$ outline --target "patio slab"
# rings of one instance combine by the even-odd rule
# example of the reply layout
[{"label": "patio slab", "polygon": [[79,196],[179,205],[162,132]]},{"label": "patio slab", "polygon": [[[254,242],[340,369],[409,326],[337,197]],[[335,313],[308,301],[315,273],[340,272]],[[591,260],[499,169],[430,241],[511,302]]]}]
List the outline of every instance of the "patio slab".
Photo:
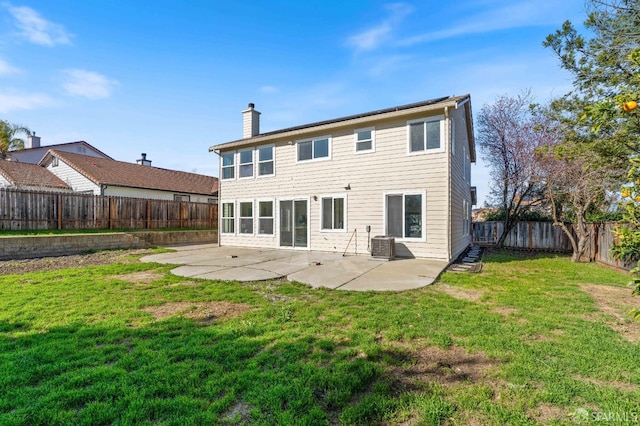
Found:
[{"label": "patio slab", "polygon": [[214,244],[193,246],[174,246],[175,252],[157,254],[143,257],[141,261],[182,265],[172,270],[175,275],[189,277],[221,280],[256,281],[283,278],[304,283],[313,287],[325,287],[333,289],[356,291],[401,291],[419,288],[433,283],[449,262],[429,259],[399,259],[392,261],[383,261],[374,259],[367,255],[353,255],[344,257],[338,253],[234,247],[219,247]]}]

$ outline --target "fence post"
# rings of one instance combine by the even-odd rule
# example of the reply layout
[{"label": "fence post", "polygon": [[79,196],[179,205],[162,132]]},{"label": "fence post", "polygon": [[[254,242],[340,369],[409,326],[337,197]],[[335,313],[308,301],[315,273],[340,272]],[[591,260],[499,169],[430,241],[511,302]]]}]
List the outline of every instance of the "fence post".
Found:
[{"label": "fence post", "polygon": [[109,229],[113,229],[113,220],[114,212],[113,212],[115,207],[113,204],[113,198],[111,197],[108,198],[109,202]]},{"label": "fence post", "polygon": [[533,247],[533,243],[532,228],[532,222],[528,222],[528,229],[529,243],[529,247],[530,251]]},{"label": "fence post", "polygon": [[63,211],[62,206],[62,194],[59,193],[57,197],[58,208],[57,211],[58,217],[57,224],[57,228],[58,230],[62,230],[63,225],[62,216]]},{"label": "fence post", "polygon": [[151,200],[147,199],[146,202],[146,217],[147,215],[146,227],[147,229],[151,229]]}]

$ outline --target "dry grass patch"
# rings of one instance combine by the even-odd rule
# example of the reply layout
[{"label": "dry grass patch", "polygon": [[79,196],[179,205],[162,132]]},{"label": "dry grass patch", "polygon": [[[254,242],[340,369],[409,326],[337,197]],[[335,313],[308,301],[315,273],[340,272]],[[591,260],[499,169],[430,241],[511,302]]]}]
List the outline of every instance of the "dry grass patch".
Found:
[{"label": "dry grass patch", "polygon": [[113,276],[113,278],[124,281],[129,282],[135,285],[147,285],[155,281],[163,278],[164,274],[152,272],[153,271],[140,271],[140,272],[118,275]]},{"label": "dry grass patch", "polygon": [[[640,322],[634,322],[628,318],[627,313],[632,309],[640,305],[640,298],[633,297],[629,288],[590,284],[581,284],[580,289],[592,297],[600,311],[614,318],[603,322],[613,329],[626,339],[632,342],[640,342]],[[590,319],[600,319],[589,316]]]},{"label": "dry grass patch", "polygon": [[640,390],[640,386],[636,384],[630,383],[625,383],[617,381],[608,381],[596,379],[588,377],[579,376],[579,375],[572,376],[577,380],[593,384],[599,387],[612,387],[624,392],[634,392]]},{"label": "dry grass patch", "polygon": [[566,419],[568,414],[566,409],[550,404],[541,404],[531,409],[527,410],[528,417],[542,423],[546,423],[554,420],[561,420]]},{"label": "dry grass patch", "polygon": [[172,302],[157,306],[152,306],[143,308],[144,311],[150,313],[156,321],[175,316],[180,316],[191,319],[198,322],[209,324],[218,319],[227,319],[241,316],[253,308],[251,305],[221,301],[215,301],[213,302]]},{"label": "dry grass patch", "polygon": [[442,292],[455,298],[462,299],[467,301],[476,302],[480,301],[480,300],[485,293],[483,291],[450,286],[450,285],[445,284],[433,286],[433,290]]},{"label": "dry grass patch", "polygon": [[494,313],[497,313],[502,315],[506,317],[519,311],[517,310],[519,309],[508,307],[492,307],[490,311]]}]

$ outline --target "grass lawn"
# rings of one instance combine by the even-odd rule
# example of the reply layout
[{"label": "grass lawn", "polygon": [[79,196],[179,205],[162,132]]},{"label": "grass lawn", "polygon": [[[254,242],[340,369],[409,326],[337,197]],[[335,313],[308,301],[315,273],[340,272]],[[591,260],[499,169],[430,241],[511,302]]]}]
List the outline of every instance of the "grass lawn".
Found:
[{"label": "grass lawn", "polygon": [[624,320],[627,275],[593,264],[573,264],[565,257],[520,258],[507,252],[485,256],[484,270],[478,274],[445,273],[436,284],[420,290],[398,293],[362,293],[311,289],[300,284],[277,281],[246,284],[188,279],[170,275],[170,266],[135,262],[0,277],[0,424],[133,424],[367,424],[483,425],[488,424],[636,424],[640,415],[640,324]]}]

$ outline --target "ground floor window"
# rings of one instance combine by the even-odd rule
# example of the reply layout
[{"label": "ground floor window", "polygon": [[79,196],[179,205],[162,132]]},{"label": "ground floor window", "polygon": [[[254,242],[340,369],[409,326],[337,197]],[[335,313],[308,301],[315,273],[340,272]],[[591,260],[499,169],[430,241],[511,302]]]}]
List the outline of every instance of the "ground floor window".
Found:
[{"label": "ground floor window", "polygon": [[234,202],[222,202],[222,233],[231,234],[235,233],[235,223],[234,206]]},{"label": "ground floor window", "polygon": [[253,219],[253,204],[252,200],[247,202],[239,202],[240,221],[240,225],[239,234],[254,234]]},{"label": "ground floor window", "polygon": [[258,234],[261,235],[274,235],[274,216],[273,201],[258,201],[258,213],[259,217],[258,224],[259,229]]},{"label": "ground floor window", "polygon": [[321,208],[321,230],[345,230],[346,215],[345,200],[346,196],[328,196],[326,197],[322,197]]},{"label": "ground floor window", "polygon": [[387,194],[385,197],[386,221],[386,235],[402,239],[406,239],[425,240],[425,193],[399,193],[397,194]]}]

